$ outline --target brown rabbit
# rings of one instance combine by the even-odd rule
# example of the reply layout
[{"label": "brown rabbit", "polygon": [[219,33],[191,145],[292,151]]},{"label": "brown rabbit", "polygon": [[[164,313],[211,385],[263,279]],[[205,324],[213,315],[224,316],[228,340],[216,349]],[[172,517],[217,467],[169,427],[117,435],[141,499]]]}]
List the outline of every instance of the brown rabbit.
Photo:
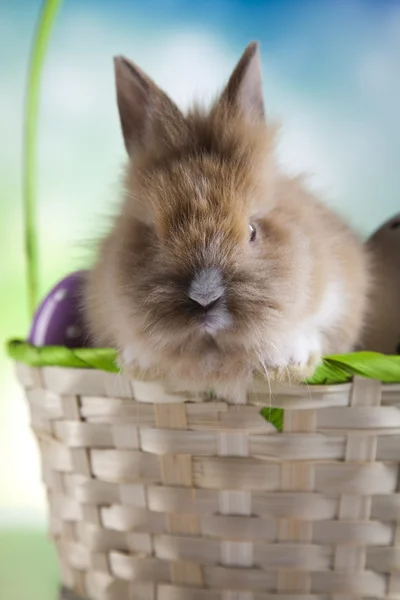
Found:
[{"label": "brown rabbit", "polygon": [[200,386],[230,387],[247,380],[257,369],[267,374],[295,367],[301,376],[307,375],[324,354],[349,352],[359,339],[366,308],[368,274],[366,254],[359,239],[335,214],[306,190],[300,178],[289,178],[278,171],[274,154],[275,129],[265,121],[258,44],[248,45],[223,92],[208,112],[196,107],[185,115],[139,68],[121,56],[115,59],[118,107],[129,160],[125,172],[123,205],[107,237],[102,241],[98,257],[87,283],[85,309],[96,342],[118,348],[123,362],[165,374],[178,381]]}]

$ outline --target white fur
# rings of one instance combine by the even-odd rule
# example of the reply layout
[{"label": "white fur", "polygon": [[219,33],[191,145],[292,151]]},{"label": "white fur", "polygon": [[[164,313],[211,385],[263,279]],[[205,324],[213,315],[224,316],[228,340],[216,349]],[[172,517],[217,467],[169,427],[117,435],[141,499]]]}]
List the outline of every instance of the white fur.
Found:
[{"label": "white fur", "polygon": [[332,279],[327,287],[319,309],[317,313],[305,321],[294,333],[292,340],[293,345],[291,358],[293,363],[305,367],[313,356],[321,357],[323,352],[323,331],[332,329],[341,317],[344,303],[343,292],[343,283],[338,279]]},{"label": "white fur", "polygon": [[342,282],[338,279],[332,279],[327,288],[317,313],[301,323],[292,331],[287,339],[282,340],[269,350],[269,355],[267,359],[273,366],[282,368],[291,365],[296,365],[304,368],[312,359],[316,357],[320,358],[323,353],[323,331],[332,329],[341,317],[344,305],[343,288]]},{"label": "white fur", "polygon": [[204,326],[204,330],[209,334],[213,336],[219,331],[226,329],[232,324],[232,319],[227,309],[223,305],[211,311],[209,315],[207,315]]},{"label": "white fur", "polygon": [[344,289],[343,282],[337,278],[332,280],[328,286],[319,310],[313,319],[315,326],[321,328],[322,330],[332,328],[338,321],[342,315],[344,304]]},{"label": "white fur", "polygon": [[154,365],[154,357],[149,353],[140,352],[138,348],[134,348],[134,344],[126,345],[121,354],[121,367],[137,365],[140,369],[146,370],[150,368]]}]

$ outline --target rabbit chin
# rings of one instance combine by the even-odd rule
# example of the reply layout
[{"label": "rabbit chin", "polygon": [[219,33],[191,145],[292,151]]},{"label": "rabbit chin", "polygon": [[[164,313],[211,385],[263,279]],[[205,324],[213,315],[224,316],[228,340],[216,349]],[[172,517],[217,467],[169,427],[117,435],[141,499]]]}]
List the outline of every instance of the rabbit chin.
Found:
[{"label": "rabbit chin", "polygon": [[227,310],[223,309],[219,309],[217,310],[208,312],[204,316],[199,323],[199,330],[203,333],[208,336],[215,337],[219,332],[227,330],[232,324],[232,319]]}]

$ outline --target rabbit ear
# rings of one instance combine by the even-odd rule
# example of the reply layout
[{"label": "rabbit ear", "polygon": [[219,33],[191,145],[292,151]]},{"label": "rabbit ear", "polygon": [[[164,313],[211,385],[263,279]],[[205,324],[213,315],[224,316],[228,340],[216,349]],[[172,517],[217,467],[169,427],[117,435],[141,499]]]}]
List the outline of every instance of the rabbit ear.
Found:
[{"label": "rabbit ear", "polygon": [[176,106],[140,68],[123,56],[114,57],[117,98],[117,101],[124,140],[127,151],[131,153],[133,148],[146,143],[149,138],[156,136],[158,145],[172,145],[184,126],[184,119],[182,114]]},{"label": "rabbit ear", "polygon": [[261,63],[258,43],[254,42],[247,46],[241,58],[235,68],[220,98],[220,102],[227,104],[240,111],[245,117],[254,120],[263,120],[265,115],[263,97],[262,86]]}]

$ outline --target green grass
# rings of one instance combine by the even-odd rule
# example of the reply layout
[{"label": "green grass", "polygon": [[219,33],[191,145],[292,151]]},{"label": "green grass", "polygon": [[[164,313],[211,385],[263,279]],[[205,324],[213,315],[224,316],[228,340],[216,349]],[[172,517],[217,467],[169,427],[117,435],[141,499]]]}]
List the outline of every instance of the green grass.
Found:
[{"label": "green grass", "polygon": [[57,563],[54,548],[43,531],[22,528],[0,530],[0,600],[56,600],[58,591],[59,580]]},{"label": "green grass", "polygon": [[[347,354],[326,356],[317,368],[313,376],[306,381],[312,385],[333,385],[347,382],[355,375],[379,380],[385,383],[400,383],[400,356],[391,356],[373,352],[360,351]],[[111,372],[119,372],[117,361],[117,354],[115,350],[108,348],[80,348],[74,349],[58,346],[35,347],[26,342],[19,340],[11,340],[7,347],[9,356],[15,360],[33,366],[56,366],[76,368],[82,367],[99,369]]]}]

